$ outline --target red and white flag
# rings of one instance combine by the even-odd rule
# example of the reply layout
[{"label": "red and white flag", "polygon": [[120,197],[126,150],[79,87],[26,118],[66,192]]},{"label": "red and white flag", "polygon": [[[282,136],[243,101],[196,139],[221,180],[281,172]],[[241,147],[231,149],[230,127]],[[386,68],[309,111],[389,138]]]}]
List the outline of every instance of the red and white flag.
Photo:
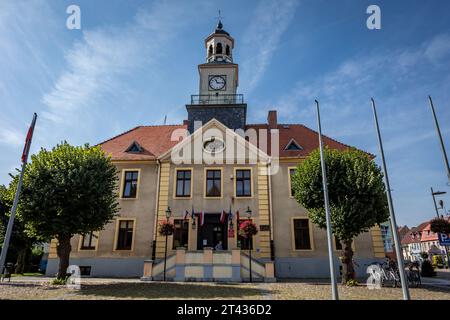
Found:
[{"label": "red and white flag", "polygon": [[30,126],[27,134],[23,151],[21,159],[22,161],[22,163],[26,163],[27,161],[30,148],[33,134],[36,121],[37,115],[38,114],[34,113],[32,122]]},{"label": "red and white flag", "polygon": [[200,215],[199,216],[199,221],[200,219],[199,223],[201,227],[202,226],[204,225],[204,213],[205,215],[204,211],[201,211]]},{"label": "red and white flag", "polygon": [[224,211],[226,210],[222,210],[222,212],[220,218],[220,222],[223,223],[226,221],[226,216],[228,214]]}]

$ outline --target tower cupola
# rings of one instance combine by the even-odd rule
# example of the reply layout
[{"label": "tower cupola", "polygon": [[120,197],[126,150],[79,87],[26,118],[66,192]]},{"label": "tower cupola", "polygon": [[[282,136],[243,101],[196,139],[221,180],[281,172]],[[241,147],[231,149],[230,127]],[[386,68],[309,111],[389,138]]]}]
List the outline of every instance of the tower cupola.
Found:
[{"label": "tower cupola", "polygon": [[208,36],[205,40],[205,45],[207,52],[207,58],[206,56],[207,63],[232,63],[233,61],[232,51],[234,47],[234,40],[227,31],[223,30],[223,25],[220,18],[214,32]]}]

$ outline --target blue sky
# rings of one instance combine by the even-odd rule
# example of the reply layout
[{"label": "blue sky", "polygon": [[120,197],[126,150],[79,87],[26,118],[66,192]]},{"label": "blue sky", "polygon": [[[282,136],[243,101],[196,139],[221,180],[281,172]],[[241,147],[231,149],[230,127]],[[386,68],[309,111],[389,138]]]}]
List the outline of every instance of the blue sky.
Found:
[{"label": "blue sky", "polygon": [[[221,4],[211,1],[99,1],[65,1],[47,0],[25,1],[2,0],[0,8],[0,184],[9,182],[8,173],[18,166],[24,137],[34,111],[39,115],[32,152],[51,147],[63,140],[76,144],[90,143],[95,144],[138,125],[161,124],[166,114],[170,123],[179,123],[186,118],[185,105],[198,90],[198,76],[197,65],[205,60],[204,38],[214,30],[218,8],[222,10],[224,27],[235,39],[234,61],[240,65],[240,93],[244,94],[248,104],[248,123],[264,123],[269,109],[277,109],[280,123],[301,123],[316,129],[314,99],[318,98],[321,103],[324,133],[338,140],[379,155],[370,105],[370,96],[376,97],[398,223],[412,226],[435,215],[429,187],[449,192],[444,165],[427,101],[428,93],[433,96],[447,148],[450,153],[450,1],[427,1],[295,0],[227,1]],[[366,26],[366,7],[375,3],[381,7],[382,30],[369,30]],[[81,30],[67,30],[66,25],[66,7],[75,3],[81,7]],[[450,197],[443,198],[450,210]]]}]

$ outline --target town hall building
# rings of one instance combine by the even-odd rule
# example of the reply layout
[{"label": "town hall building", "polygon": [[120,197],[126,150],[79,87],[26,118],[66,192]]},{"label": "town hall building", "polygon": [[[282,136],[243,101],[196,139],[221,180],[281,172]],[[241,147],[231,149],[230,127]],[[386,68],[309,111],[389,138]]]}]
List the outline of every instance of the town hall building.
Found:
[{"label": "town hall building", "polygon": [[[243,281],[249,278],[262,281],[273,281],[278,278],[329,278],[326,231],[319,228],[309,220],[306,209],[295,201],[291,188],[291,176],[300,162],[320,145],[317,132],[300,124],[288,124],[278,123],[276,110],[269,111],[266,123],[248,124],[246,103],[243,94],[238,93],[239,67],[233,58],[235,41],[219,21],[215,30],[205,40],[206,62],[199,65],[199,92],[186,104],[187,118],[182,124],[170,125],[138,126],[99,144],[111,158],[118,171],[119,213],[102,231],[72,237],[70,264],[79,266],[82,275],[97,277],[139,277],[145,280],[161,280],[164,276],[164,257],[166,256],[166,276],[168,280],[183,281]],[[385,256],[380,229],[375,227],[354,239],[355,261],[362,267],[356,268],[359,276],[365,275],[365,265]],[[239,231],[239,226],[248,219],[257,225],[258,233],[251,239],[245,238]],[[54,275],[59,267],[54,240],[50,246],[47,275]],[[333,149],[344,150],[351,147],[323,135],[324,144]],[[174,234],[167,236],[159,234],[159,226],[167,220],[175,224]],[[335,262],[338,271],[341,244],[334,240]]]}]

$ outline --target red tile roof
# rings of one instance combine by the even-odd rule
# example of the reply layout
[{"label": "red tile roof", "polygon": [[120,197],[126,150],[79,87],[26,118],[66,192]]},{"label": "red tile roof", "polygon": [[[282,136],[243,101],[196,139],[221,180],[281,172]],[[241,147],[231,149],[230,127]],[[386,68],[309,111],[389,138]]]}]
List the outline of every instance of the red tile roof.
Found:
[{"label": "red tile roof", "polygon": [[[174,130],[179,129],[187,129],[187,125],[162,125],[160,126],[139,126],[116,136],[99,144],[106,153],[110,154],[113,160],[154,160],[159,156],[177,144],[177,141],[171,141],[171,136]],[[134,140],[143,148],[143,152],[139,153],[133,153],[124,151],[133,143]]]},{"label": "red tile roof", "polygon": [[[159,126],[139,126],[116,136],[99,144],[105,152],[111,155],[113,160],[154,160],[174,146],[177,142],[171,140],[172,132],[177,129],[187,129],[187,125],[161,125]],[[290,157],[295,158],[307,156],[315,149],[319,148],[318,136],[317,132],[300,124],[278,124],[277,128],[279,131],[279,157],[286,158]],[[333,149],[344,150],[351,147],[326,136],[323,136],[323,143]],[[268,135],[268,154],[271,155],[270,144],[270,136],[267,124],[248,124],[245,129],[254,128],[259,135],[259,129],[267,129]],[[143,148],[143,152],[139,153],[133,153],[124,151],[135,141]],[[293,138],[302,149],[300,150],[285,150],[287,145]]]},{"label": "red tile roof", "polygon": [[408,233],[406,233],[404,237],[400,240],[402,245],[406,245],[412,243],[419,243],[421,240],[421,234],[423,230],[429,223],[429,221],[420,224],[419,226],[411,228]]},{"label": "red tile roof", "polygon": [[[308,156],[311,152],[319,147],[318,133],[315,131],[301,124],[278,124],[277,128],[279,131],[279,157],[287,158],[292,157],[301,157]],[[343,150],[351,148],[351,147],[326,136],[322,135],[324,145],[329,147],[332,149]],[[245,129],[254,128],[259,135],[259,129],[267,129],[268,135],[268,154],[272,155],[270,148],[270,136],[268,124],[248,124]],[[285,150],[285,149],[292,138],[301,146],[302,150]]]}]

